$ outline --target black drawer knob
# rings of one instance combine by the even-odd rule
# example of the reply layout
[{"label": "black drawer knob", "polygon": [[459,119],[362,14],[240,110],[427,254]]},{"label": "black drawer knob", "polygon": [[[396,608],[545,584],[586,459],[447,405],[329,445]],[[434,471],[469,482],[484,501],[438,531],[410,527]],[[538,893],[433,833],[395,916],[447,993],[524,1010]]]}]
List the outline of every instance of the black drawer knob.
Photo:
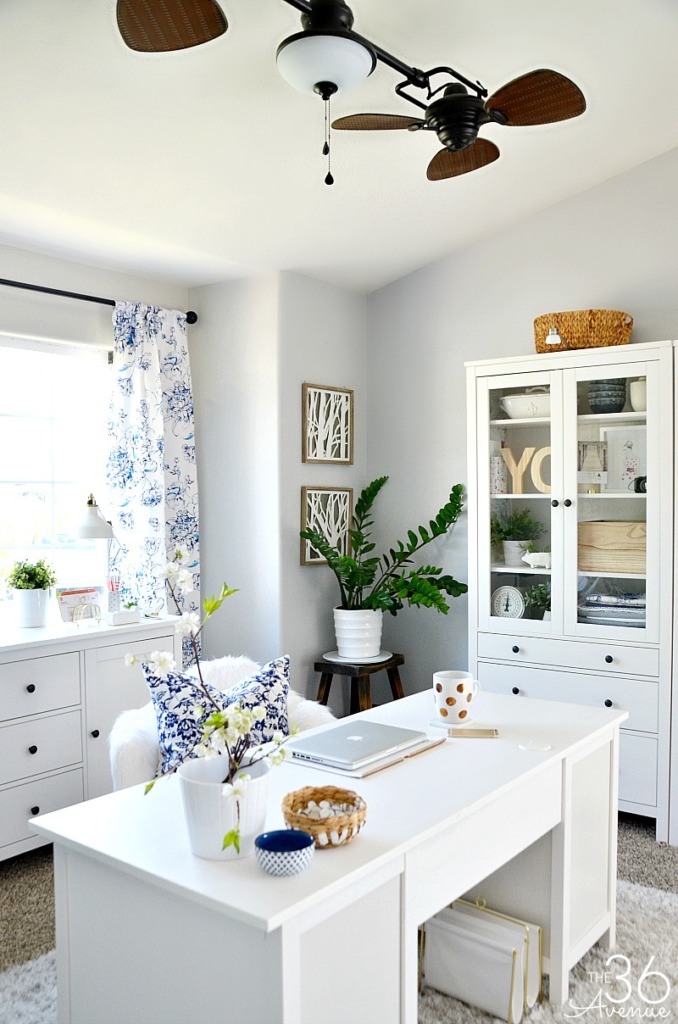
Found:
[{"label": "black drawer knob", "polygon": [[35,745],[31,745],[28,749],[29,753],[32,755],[36,754],[39,748]]},{"label": "black drawer knob", "polygon": [[518,695],[520,692],[519,688],[516,686],[514,686],[511,692],[516,695]]},{"label": "black drawer knob", "polygon": [[513,645],[512,648],[512,652],[516,654],[519,653],[520,649],[519,646],[515,645]]},{"label": "black drawer knob", "polygon": [[97,729],[91,731],[91,736],[95,739],[99,737],[100,733],[101,732]]},{"label": "black drawer knob", "polygon": [[613,705],[613,701],[610,699],[606,699],[604,702],[605,706],[609,708],[611,708]]},{"label": "black drawer knob", "polygon": [[552,507],[556,508],[559,506],[559,502],[557,499],[553,499],[551,502]]},{"label": "black drawer knob", "polygon": [[31,808],[31,814],[34,816],[38,815],[40,811],[40,807],[39,806],[35,806]]},{"label": "black drawer knob", "polygon": [[34,693],[36,689],[36,685],[31,683],[26,686],[26,691],[29,693]]},{"label": "black drawer knob", "polygon": [[612,655],[608,654],[609,655],[606,655],[604,660],[607,664],[611,664],[614,660]]},{"label": "black drawer knob", "polygon": [[573,503],[572,503],[571,499],[565,499],[563,503],[565,507],[571,507]]}]

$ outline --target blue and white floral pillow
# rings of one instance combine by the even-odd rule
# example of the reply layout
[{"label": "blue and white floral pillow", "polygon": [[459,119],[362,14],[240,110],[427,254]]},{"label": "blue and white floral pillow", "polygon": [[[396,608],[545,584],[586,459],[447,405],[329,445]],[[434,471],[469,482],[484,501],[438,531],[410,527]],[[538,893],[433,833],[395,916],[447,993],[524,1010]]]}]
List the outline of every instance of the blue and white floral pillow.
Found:
[{"label": "blue and white floral pillow", "polygon": [[[171,671],[161,676],[150,663],[142,665],[156,715],[161,756],[161,774],[176,769],[181,762],[190,757],[202,737],[202,726],[213,710],[192,675]],[[250,710],[262,706],[266,713],[264,718],[255,722],[251,732],[255,744],[270,742],[276,733],[289,734],[287,711],[287,700],[289,688],[289,656],[284,656],[270,662],[254,674],[224,692],[206,682],[205,687],[222,709],[236,702]]]}]

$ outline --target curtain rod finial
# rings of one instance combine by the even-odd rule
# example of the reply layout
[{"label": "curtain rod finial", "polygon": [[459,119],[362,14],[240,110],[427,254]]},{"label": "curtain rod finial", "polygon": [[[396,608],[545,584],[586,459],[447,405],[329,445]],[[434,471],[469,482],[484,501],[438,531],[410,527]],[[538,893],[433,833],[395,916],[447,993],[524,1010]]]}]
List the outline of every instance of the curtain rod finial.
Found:
[{"label": "curtain rod finial", "polygon": [[197,323],[198,319],[198,315],[195,311],[189,310],[186,314],[186,320],[187,324],[191,325]]}]

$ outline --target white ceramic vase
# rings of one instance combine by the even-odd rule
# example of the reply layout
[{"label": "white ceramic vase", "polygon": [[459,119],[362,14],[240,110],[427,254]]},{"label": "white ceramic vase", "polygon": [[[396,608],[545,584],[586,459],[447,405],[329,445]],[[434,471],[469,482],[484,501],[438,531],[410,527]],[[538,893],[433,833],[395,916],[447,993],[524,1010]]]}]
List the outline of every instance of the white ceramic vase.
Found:
[{"label": "white ceramic vase", "polygon": [[351,661],[359,662],[364,659],[378,657],[381,650],[381,642],[383,618],[383,612],[378,610],[346,609],[334,608],[334,622],[338,656]]},{"label": "white ceramic vase", "polygon": [[[270,765],[265,760],[243,769],[250,777],[242,795],[236,799],[223,785],[227,762],[224,756],[186,760],[178,769],[184,809],[192,852],[198,857],[214,860],[228,860],[248,857],[254,853],[254,840],[264,829],[267,810]],[[223,849],[224,836],[238,825],[238,803],[240,808],[240,853],[232,844]]]},{"label": "white ceramic vase", "polygon": [[504,564],[508,566],[524,566],[523,557],[524,556],[526,541],[505,540],[502,542],[503,548]]},{"label": "white ceramic vase", "polygon": [[46,623],[50,590],[46,589],[13,589],[13,600],[16,610],[17,624],[20,628],[29,627],[43,627]]}]

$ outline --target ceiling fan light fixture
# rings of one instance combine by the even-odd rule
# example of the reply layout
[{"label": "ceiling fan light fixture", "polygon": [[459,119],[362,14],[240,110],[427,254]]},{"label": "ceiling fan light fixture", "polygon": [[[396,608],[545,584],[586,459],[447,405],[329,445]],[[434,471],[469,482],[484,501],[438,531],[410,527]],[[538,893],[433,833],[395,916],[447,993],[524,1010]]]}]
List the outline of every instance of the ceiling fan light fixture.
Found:
[{"label": "ceiling fan light fixture", "polygon": [[376,55],[365,43],[349,32],[341,31],[332,32],[311,30],[298,33],[287,38],[280,45],[277,52],[277,64],[282,77],[297,90],[310,95],[323,94],[322,86],[328,83],[336,87],[334,91],[341,93],[360,84],[369,77],[376,65]]}]

